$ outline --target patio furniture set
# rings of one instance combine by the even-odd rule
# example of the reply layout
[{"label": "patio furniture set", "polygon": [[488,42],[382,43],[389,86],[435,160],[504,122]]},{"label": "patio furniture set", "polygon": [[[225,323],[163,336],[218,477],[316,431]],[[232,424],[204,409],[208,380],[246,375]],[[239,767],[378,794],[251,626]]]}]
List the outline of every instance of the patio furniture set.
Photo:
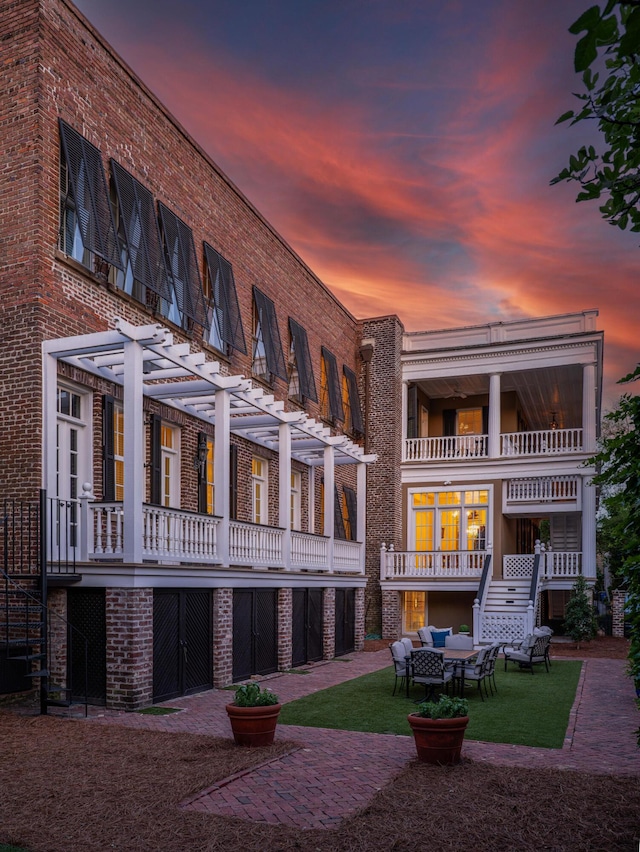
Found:
[{"label": "patio furniture set", "polygon": [[508,661],[517,662],[520,668],[528,668],[533,674],[534,664],[543,663],[549,672],[549,646],[553,631],[546,627],[538,628],[522,640],[514,641],[508,644],[497,642],[474,649],[473,639],[467,635],[453,634],[450,628],[442,630],[431,626],[417,630],[422,647],[414,648],[412,640],[406,637],[390,644],[395,676],[393,694],[404,686],[408,698],[410,686],[417,684],[423,685],[426,691],[423,700],[431,700],[436,690],[448,692],[450,686],[462,696],[467,683],[476,683],[482,700],[497,692],[495,669],[499,654],[503,652],[506,670]]}]

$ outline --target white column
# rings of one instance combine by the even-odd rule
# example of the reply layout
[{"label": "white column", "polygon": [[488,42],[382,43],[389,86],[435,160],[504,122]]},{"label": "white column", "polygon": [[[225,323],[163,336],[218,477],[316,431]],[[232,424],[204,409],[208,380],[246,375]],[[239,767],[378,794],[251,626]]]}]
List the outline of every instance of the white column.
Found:
[{"label": "white column", "polygon": [[334,530],[334,497],[335,475],[335,455],[333,445],[327,445],[324,450],[324,527],[323,534],[328,537],[328,551],[329,569],[333,572]]},{"label": "white column", "polygon": [[44,353],[43,358],[43,409],[42,413],[43,431],[43,456],[42,487],[47,490],[47,497],[57,496],[56,490],[57,468],[56,462],[57,434],[57,359],[50,355]]},{"label": "white column", "polygon": [[366,540],[366,513],[367,499],[366,489],[367,465],[364,463],[358,463],[357,468],[357,540],[361,543],[360,550],[360,562],[361,572],[365,574]]},{"label": "white column", "polygon": [[279,526],[284,530],[283,541],[283,551],[282,556],[285,568],[290,568],[291,536],[291,429],[285,421],[279,425]]},{"label": "white column", "polygon": [[592,363],[583,365],[583,394],[582,417],[583,439],[583,449],[587,452],[595,453],[596,449],[596,377],[595,364]]},{"label": "white column", "polygon": [[230,517],[229,504],[230,482],[230,394],[224,390],[217,390],[215,394],[215,430],[214,453],[214,514],[222,518],[217,530],[217,554],[223,565],[229,565],[229,531]]},{"label": "white column", "polygon": [[596,578],[596,489],[591,478],[584,476],[582,480],[582,572],[586,578]]},{"label": "white column", "polygon": [[401,390],[402,394],[401,409],[401,460],[406,460],[406,446],[408,417],[408,382],[403,381]]},{"label": "white column", "polygon": [[308,530],[311,534],[315,532],[315,508],[316,504],[315,483],[315,466],[308,466]]},{"label": "white column", "polygon": [[490,374],[489,402],[488,434],[488,456],[491,458],[496,458],[500,456],[501,406],[501,378],[500,374]]},{"label": "white column", "polygon": [[137,564],[142,562],[144,481],[144,427],[143,404],[143,348],[135,341],[125,341],[124,346],[124,382],[123,405],[124,427],[124,483],[123,516],[123,561]]}]

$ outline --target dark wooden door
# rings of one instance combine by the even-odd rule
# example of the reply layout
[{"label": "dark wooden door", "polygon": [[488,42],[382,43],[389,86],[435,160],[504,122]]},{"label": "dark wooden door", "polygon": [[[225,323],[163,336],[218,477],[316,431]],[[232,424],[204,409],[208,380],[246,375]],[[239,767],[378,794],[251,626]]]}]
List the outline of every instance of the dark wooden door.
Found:
[{"label": "dark wooden door", "polygon": [[323,656],[323,606],[323,593],[321,589],[293,589],[292,655],[292,665],[297,666],[310,662],[321,660]]},{"label": "dark wooden door", "polygon": [[245,680],[255,674],[267,674],[277,671],[277,592],[273,589],[235,589],[234,593],[233,616],[233,681]]},{"label": "dark wooden door", "polygon": [[336,589],[335,620],[335,656],[341,656],[355,650],[355,589]]},{"label": "dark wooden door", "polygon": [[85,660],[86,662],[86,679],[87,699],[90,704],[104,705],[106,701],[106,624],[105,589],[68,589],[67,619],[70,626],[67,633],[68,649],[68,682],[73,700],[84,701],[85,689]]},{"label": "dark wooden door", "polygon": [[212,661],[211,592],[206,590],[175,590],[155,589],[154,594],[153,700],[157,702],[207,689],[212,687]]}]

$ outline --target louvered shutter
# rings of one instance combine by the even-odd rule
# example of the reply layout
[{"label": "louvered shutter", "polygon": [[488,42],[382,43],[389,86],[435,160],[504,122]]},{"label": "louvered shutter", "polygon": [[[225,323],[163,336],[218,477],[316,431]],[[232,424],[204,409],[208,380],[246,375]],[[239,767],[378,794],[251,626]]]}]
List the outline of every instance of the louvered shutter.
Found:
[{"label": "louvered shutter", "polygon": [[201,280],[195,250],[192,231],[181,219],[161,202],[158,202],[158,206],[163,233],[168,268],[175,293],[178,308],[183,318],[187,318],[204,329],[208,326]]},{"label": "louvered shutter", "polygon": [[156,414],[152,414],[150,424],[150,502],[155,505],[161,505],[162,501],[162,467],[161,460],[162,456],[161,443],[161,420],[160,416]]},{"label": "louvered shutter", "polygon": [[417,414],[418,410],[418,404],[417,385],[409,385],[407,392],[407,438],[414,438],[418,437],[418,418]]},{"label": "louvered shutter", "polygon": [[230,482],[229,505],[229,517],[233,520],[237,520],[238,486],[238,449],[236,444],[230,444]]},{"label": "louvered shutter", "polygon": [[442,411],[443,423],[443,436],[454,436],[456,427],[456,409],[445,409]]},{"label": "louvered shutter", "polygon": [[353,431],[361,434],[364,432],[362,414],[360,403],[360,398],[358,390],[357,379],[355,372],[345,365],[343,365],[343,371],[347,381],[348,390],[351,413],[351,423]]},{"label": "louvered shutter", "polygon": [[152,193],[118,163],[112,159],[110,163],[120,211],[120,215],[134,278],[156,295],[167,301],[171,301],[171,291]]},{"label": "louvered shutter", "polygon": [[[207,486],[206,463],[204,464],[200,464],[198,467],[198,511],[202,513],[207,513]],[[198,450],[202,444],[206,444],[208,438],[207,434],[203,432],[198,432],[198,442],[197,446]]]},{"label": "louvered shutter", "polygon": [[265,350],[267,368],[272,375],[287,381],[287,373],[274,304],[271,299],[254,286],[253,291],[254,301],[258,314]]},{"label": "louvered shutter", "polygon": [[334,486],[334,538],[345,540],[346,536],[342,511],[342,506],[337,486]]},{"label": "louvered shutter", "polygon": [[323,346],[321,352],[325,361],[325,365],[329,398],[329,411],[330,417],[336,420],[343,421],[344,417],[341,389],[338,372],[336,356]]},{"label": "louvered shutter", "polygon": [[300,385],[300,391],[303,396],[315,402],[318,401],[311,359],[309,349],[306,329],[289,316],[289,326],[294,350]]},{"label": "louvered shutter", "polygon": [[343,488],[346,504],[351,534],[351,540],[356,541],[358,540],[357,533],[357,496],[355,491],[351,488],[345,485]]},{"label": "louvered shutter", "polygon": [[61,119],[59,119],[61,141],[64,158],[67,166],[69,185],[75,206],[75,210],[84,246],[88,250],[99,256],[112,266],[123,269],[117,237],[100,150],[78,133]]},{"label": "louvered shutter", "polygon": [[239,307],[232,266],[227,260],[208,244],[204,241],[204,247],[211,287],[210,308],[218,313],[220,336],[230,346],[243,354],[247,353],[246,345]]},{"label": "louvered shutter", "polygon": [[103,395],[102,402],[102,430],[103,452],[103,500],[106,502],[111,502],[115,500],[115,453],[114,430],[114,406],[115,402],[113,397],[108,395]]}]

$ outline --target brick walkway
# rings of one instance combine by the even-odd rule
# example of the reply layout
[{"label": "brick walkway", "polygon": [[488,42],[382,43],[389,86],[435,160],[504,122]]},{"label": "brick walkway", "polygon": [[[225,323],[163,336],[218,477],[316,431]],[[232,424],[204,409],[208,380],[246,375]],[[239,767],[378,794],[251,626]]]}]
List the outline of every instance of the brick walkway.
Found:
[{"label": "brick walkway", "polygon": [[[202,791],[182,806],[198,811],[307,828],[335,827],[340,820],[367,805],[376,791],[386,785],[416,754],[411,737],[361,733],[280,725],[276,734],[279,739],[294,740],[301,745],[286,755]],[[590,659],[584,665],[563,749],[553,750],[465,740],[463,756],[478,761],[531,768],[539,766],[596,773],[640,776],[640,754],[634,733],[640,722],[630,681],[625,675],[626,661]],[[185,708],[183,712],[159,716],[91,710],[92,721],[101,724],[117,724],[143,729],[230,736],[230,729],[224,706],[232,696],[226,690],[215,690],[168,702],[168,706]],[[282,674],[274,677],[271,684],[283,703],[389,665],[389,652],[385,651],[350,654],[349,662],[336,661],[309,666],[309,674]]]}]

